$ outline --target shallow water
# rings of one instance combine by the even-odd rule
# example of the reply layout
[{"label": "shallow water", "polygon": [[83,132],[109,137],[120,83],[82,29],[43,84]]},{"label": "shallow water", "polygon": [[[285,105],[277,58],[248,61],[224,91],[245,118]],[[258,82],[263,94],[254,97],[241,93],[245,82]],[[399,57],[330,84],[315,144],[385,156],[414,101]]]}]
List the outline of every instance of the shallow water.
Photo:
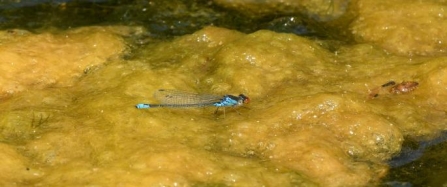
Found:
[{"label": "shallow water", "polygon": [[[309,17],[297,21],[294,16],[271,19],[242,14],[232,17],[218,6],[220,2],[203,4],[199,1],[189,4],[166,2],[118,4],[60,3],[49,10],[67,10],[56,14],[77,16],[76,12],[110,15],[94,21],[65,22],[69,16],[45,20],[28,18],[20,28],[39,28],[37,33],[20,30],[5,30],[1,35],[1,54],[3,74],[0,78],[2,94],[0,132],[2,155],[2,185],[30,186],[44,186],[58,184],[68,186],[96,185],[101,186],[121,185],[126,186],[309,186],[434,185],[446,183],[429,172],[434,166],[442,174],[442,168],[437,164],[443,156],[441,151],[429,152],[443,147],[443,142],[436,139],[446,129],[445,96],[445,57],[437,47],[406,47],[398,49],[381,46],[380,40],[368,35],[369,22],[355,22],[350,28],[357,39],[355,43],[349,37],[341,39],[344,34],[331,34],[330,29],[323,33],[316,21],[304,23]],[[242,93],[250,97],[251,103],[243,107],[221,109],[214,115],[215,108],[170,109],[166,108],[139,110],[134,107],[138,103],[158,103],[152,92],[161,88],[220,95]],[[343,28],[350,16],[335,18],[339,14],[333,14],[335,21],[320,23],[333,29]],[[367,1],[356,1],[348,11],[366,13],[362,16],[368,20],[369,11],[361,8],[374,3]],[[120,23],[121,18],[128,26],[104,26],[84,27],[61,30],[44,26],[67,28],[102,23]],[[405,94],[393,93],[403,81],[419,82]],[[409,150],[408,146],[418,147],[407,155],[422,153],[423,157],[395,157],[403,150]],[[5,14],[2,28],[9,28],[21,23],[13,21]],[[318,15],[312,5],[299,15]],[[31,7],[17,6],[6,10],[14,13]],[[47,4],[30,6],[48,10]],[[397,85],[381,86],[393,79]],[[211,23],[221,26],[200,28]],[[243,17],[247,20],[225,21]],[[273,31],[257,30],[270,27]],[[235,28],[245,33],[227,28]]]}]

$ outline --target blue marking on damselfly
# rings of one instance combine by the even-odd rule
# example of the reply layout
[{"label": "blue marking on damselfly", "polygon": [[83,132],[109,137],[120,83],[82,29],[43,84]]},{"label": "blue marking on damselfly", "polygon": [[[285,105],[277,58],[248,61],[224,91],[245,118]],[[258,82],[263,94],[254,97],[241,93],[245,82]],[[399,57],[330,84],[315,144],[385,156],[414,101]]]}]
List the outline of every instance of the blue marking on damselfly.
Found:
[{"label": "blue marking on damselfly", "polygon": [[209,106],[222,107],[233,107],[242,105],[249,102],[251,100],[246,96],[242,94],[237,96],[231,95],[226,95],[222,96],[201,94],[187,92],[175,90],[158,89],[154,94],[154,97],[160,101],[160,104],[151,104],[141,103],[136,105],[136,108],[141,109],[155,108],[164,107],[183,108],[192,107],[205,107]]}]

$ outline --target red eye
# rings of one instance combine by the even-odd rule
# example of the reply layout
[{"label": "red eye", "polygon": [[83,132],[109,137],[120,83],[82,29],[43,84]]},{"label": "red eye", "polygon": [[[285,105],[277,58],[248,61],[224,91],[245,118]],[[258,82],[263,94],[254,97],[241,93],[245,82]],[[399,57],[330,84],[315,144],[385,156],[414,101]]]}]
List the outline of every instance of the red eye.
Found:
[{"label": "red eye", "polygon": [[242,94],[240,94],[239,97],[238,102],[241,102],[242,101],[241,105],[242,103],[246,104],[250,102],[250,99],[246,96]]},{"label": "red eye", "polygon": [[242,101],[246,104],[250,102],[250,99],[247,97]]}]

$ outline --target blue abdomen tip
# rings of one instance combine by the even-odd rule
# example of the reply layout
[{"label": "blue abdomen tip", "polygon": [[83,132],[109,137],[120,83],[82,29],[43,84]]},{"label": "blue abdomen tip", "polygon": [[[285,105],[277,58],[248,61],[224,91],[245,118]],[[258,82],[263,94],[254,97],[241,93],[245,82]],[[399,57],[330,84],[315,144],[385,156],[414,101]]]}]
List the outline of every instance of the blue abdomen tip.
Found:
[{"label": "blue abdomen tip", "polygon": [[138,109],[150,108],[150,105],[148,104],[137,104],[136,107]]}]

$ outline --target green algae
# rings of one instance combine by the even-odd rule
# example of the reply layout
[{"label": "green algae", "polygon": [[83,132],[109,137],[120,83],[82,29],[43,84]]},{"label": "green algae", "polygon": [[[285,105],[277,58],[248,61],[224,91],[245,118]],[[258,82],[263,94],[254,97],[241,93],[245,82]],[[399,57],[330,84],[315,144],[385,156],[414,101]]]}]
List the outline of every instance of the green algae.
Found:
[{"label": "green algae", "polygon": [[[443,129],[444,113],[430,110],[442,106],[442,98],[431,99],[427,98],[443,88],[434,87],[439,80],[438,76],[445,67],[441,59],[413,59],[410,64],[406,58],[388,55],[369,45],[347,46],[332,54],[313,41],[290,34],[280,34],[269,31],[260,31],[247,35],[222,28],[210,27],[195,33],[166,42],[156,43],[147,46],[132,60],[114,60],[91,71],[70,87],[18,93],[1,103],[14,111],[3,113],[2,140],[11,145],[21,145],[20,153],[27,155],[30,170],[38,174],[26,183],[42,185],[53,184],[60,179],[69,185],[108,185],[120,183],[130,185],[172,185],[219,184],[233,186],[271,185],[276,186],[314,185],[337,186],[361,186],[378,183],[386,171],[385,162],[400,151],[404,136],[430,136],[435,132]],[[230,108],[213,115],[214,108],[137,110],[134,105],[141,102],[157,102],[152,96],[152,92],[160,88],[186,90],[204,93],[225,94],[244,93],[251,97],[252,103],[237,110]],[[370,91],[389,80],[414,80],[420,82],[419,88],[409,94],[394,95],[385,91],[375,98],[369,98]],[[376,58],[373,63],[363,63]]]}]

